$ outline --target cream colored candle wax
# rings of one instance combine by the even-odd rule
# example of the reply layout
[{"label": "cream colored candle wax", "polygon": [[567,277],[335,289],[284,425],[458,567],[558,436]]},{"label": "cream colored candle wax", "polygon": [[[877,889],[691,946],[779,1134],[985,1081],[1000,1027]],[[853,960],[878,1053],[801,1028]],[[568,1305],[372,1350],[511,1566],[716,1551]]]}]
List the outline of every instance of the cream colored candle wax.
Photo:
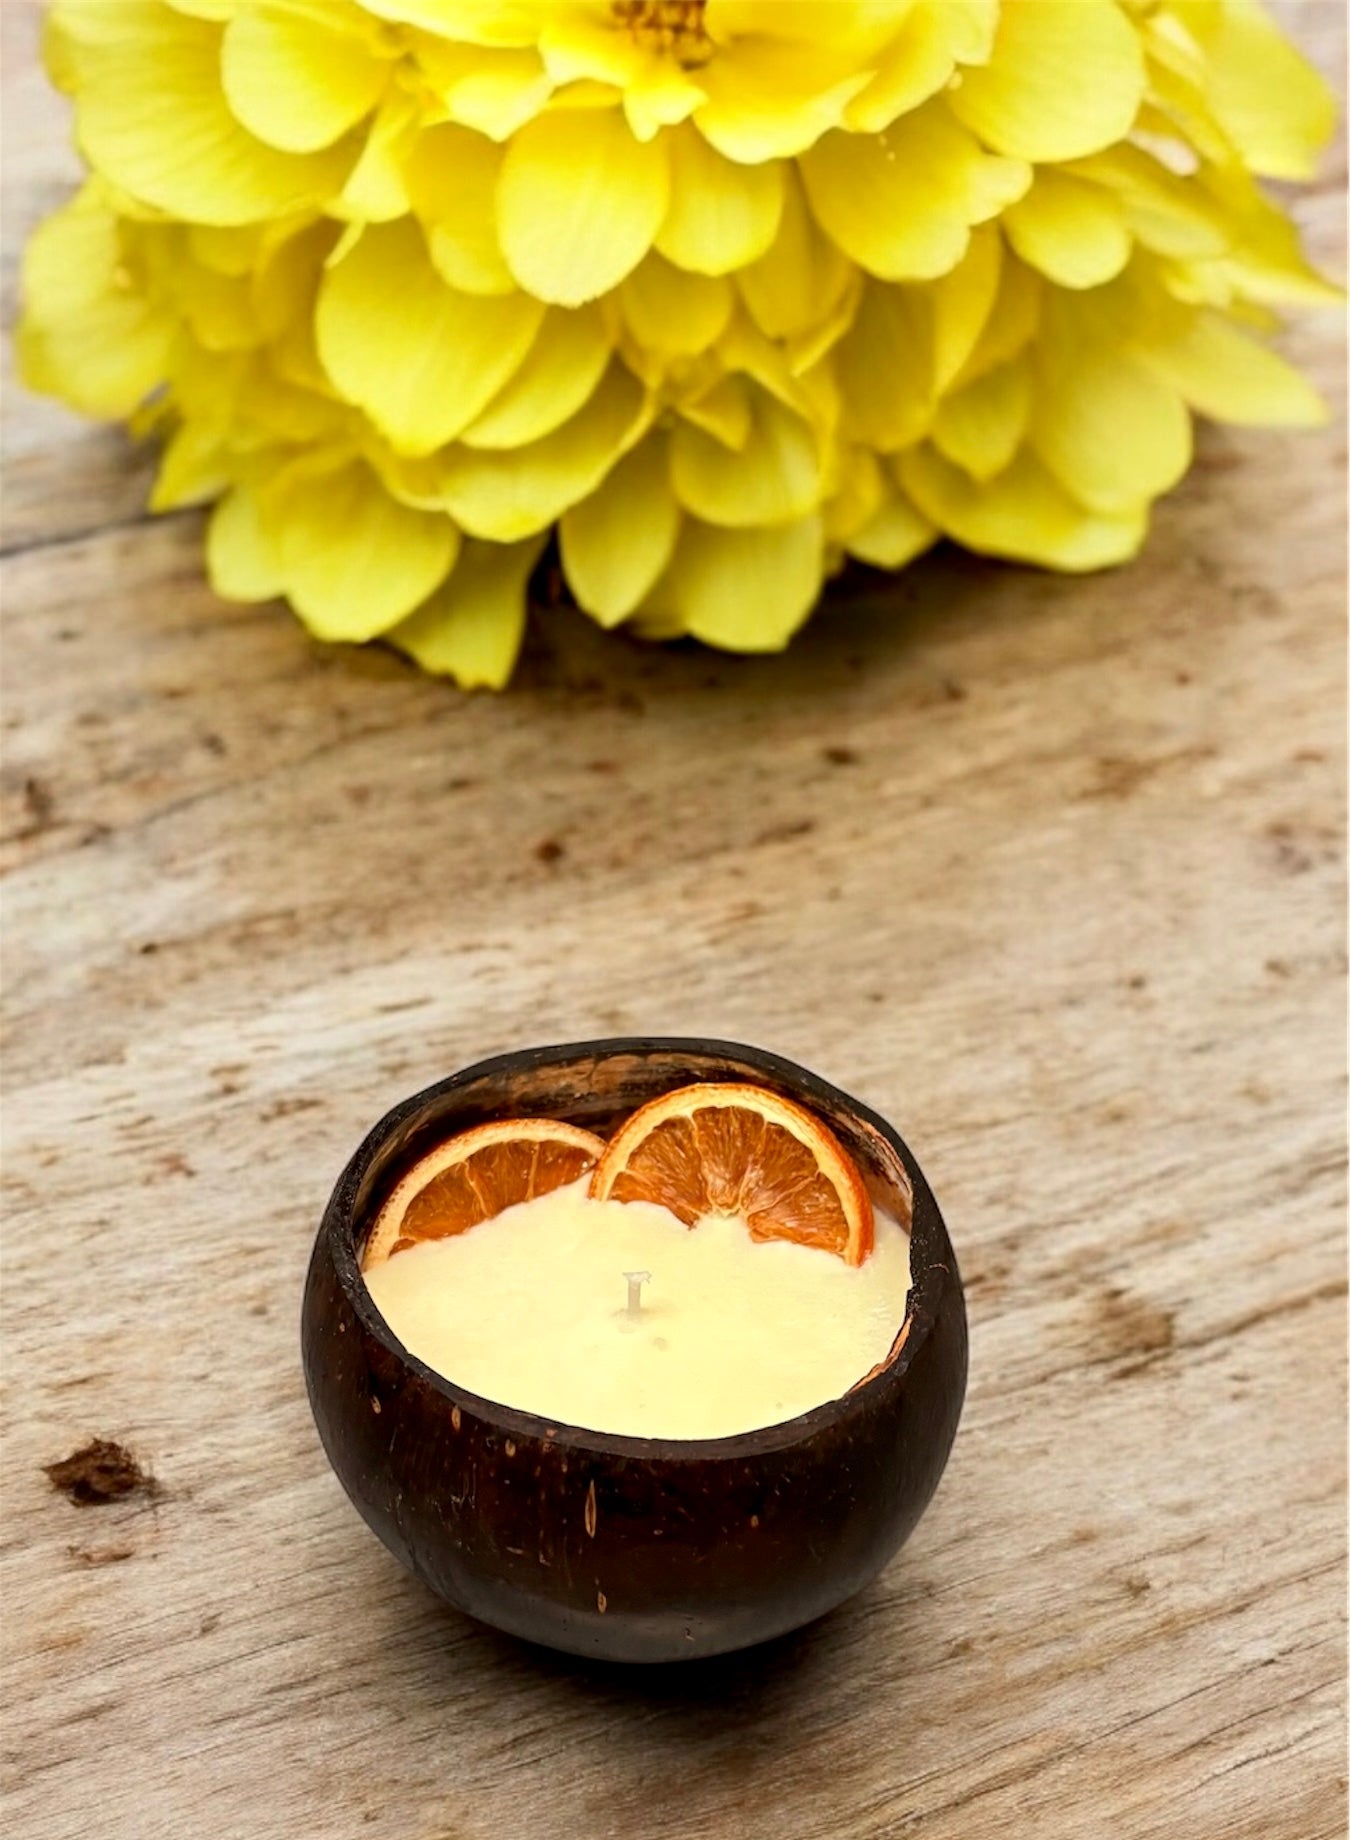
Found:
[{"label": "cream colored candle wax", "polygon": [[405,1347],[429,1366],[475,1394],[558,1422],[610,1433],[669,1439],[721,1437],[784,1421],[845,1392],[887,1353],[902,1322],[910,1279],[908,1234],[878,1211],[873,1252],[853,1269],[833,1254],[783,1241],[755,1242],[740,1221],[710,1217],[691,1230],[660,1205],[590,1200],[584,1180],[505,1210],[458,1236],[411,1246],[365,1274],[380,1313]]}]

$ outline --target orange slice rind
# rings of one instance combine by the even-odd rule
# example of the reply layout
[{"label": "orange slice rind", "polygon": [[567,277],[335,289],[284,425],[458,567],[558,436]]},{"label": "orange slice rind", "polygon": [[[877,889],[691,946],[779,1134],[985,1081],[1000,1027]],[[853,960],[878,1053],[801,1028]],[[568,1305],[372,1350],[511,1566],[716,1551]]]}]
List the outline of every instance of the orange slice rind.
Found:
[{"label": "orange slice rind", "polygon": [[591,1177],[590,1194],[597,1199],[655,1202],[666,1207],[691,1228],[710,1215],[740,1217],[756,1240],[784,1239],[835,1253],[851,1266],[861,1265],[872,1248],[874,1227],[871,1201],[856,1166],[828,1128],[813,1113],[767,1089],[741,1083],[708,1083],[681,1088],[658,1097],[633,1114],[605,1147]]},{"label": "orange slice rind", "polygon": [[361,1262],[365,1271],[413,1245],[456,1235],[514,1205],[579,1179],[594,1168],[605,1148],[603,1140],[574,1125],[552,1119],[500,1119],[457,1134],[426,1154],[404,1175],[384,1203],[367,1239]]}]

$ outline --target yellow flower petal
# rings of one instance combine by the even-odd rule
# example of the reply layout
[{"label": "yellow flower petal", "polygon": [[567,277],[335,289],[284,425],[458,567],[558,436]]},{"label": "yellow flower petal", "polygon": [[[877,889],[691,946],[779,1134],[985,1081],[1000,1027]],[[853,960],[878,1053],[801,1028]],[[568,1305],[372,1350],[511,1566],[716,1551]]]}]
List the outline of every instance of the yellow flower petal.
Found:
[{"label": "yellow flower petal", "polygon": [[754,380],[786,406],[809,420],[814,414],[813,398],[803,379],[794,375],[788,350],[782,345],[765,337],[747,313],[738,310],[716,346],[712,370],[719,364],[730,375],[742,374]]},{"label": "yellow flower petal", "polygon": [[1231,245],[1232,237],[1204,184],[1173,173],[1143,149],[1125,143],[1074,163],[1070,176],[1087,179],[1112,192],[1119,202],[1126,228],[1141,243],[1162,254],[1187,259],[1220,255]]},{"label": "yellow flower petal", "polygon": [[894,0],[830,0],[828,7],[784,3],[780,0],[708,0],[703,10],[705,31],[718,45],[734,48],[725,55],[738,55],[743,47],[736,41],[770,39],[786,48],[796,44],[812,63],[823,54],[840,51],[860,62],[874,56],[895,30],[897,15],[905,9]]},{"label": "yellow flower petal", "polygon": [[869,449],[858,446],[842,447],[831,456],[829,495],[823,507],[825,537],[828,545],[843,543],[856,530],[864,526],[879,509],[888,493],[894,490],[889,473],[884,470],[878,457]]},{"label": "yellow flower petal", "polygon": [[997,293],[973,347],[952,380],[959,386],[969,383],[1012,358],[1032,340],[1039,324],[1044,287],[1041,278],[1008,252],[1002,261]]},{"label": "yellow flower petal", "polygon": [[[103,201],[98,181],[90,181],[83,189],[34,229],[22,257],[22,283],[25,297],[52,321],[103,305],[125,263],[117,218]],[[128,271],[123,276],[128,285],[133,279]]]},{"label": "yellow flower petal", "polygon": [[[195,17],[225,23],[238,14],[248,0],[164,0],[174,10]],[[68,4],[68,0],[59,0],[63,4]]]},{"label": "yellow flower petal", "polygon": [[684,68],[679,60],[646,43],[616,20],[607,8],[565,6],[545,13],[538,48],[550,78],[567,97],[571,92],[566,86],[597,84],[619,90],[628,124],[637,140],[649,141],[663,128],[682,122],[706,97],[693,72]]},{"label": "yellow flower petal", "polygon": [[556,85],[592,80],[624,90],[641,81],[662,62],[659,52],[649,49],[609,14],[609,7],[563,5],[554,9],[555,17],[544,11],[538,35],[538,45],[543,64]]},{"label": "yellow flower petal", "polygon": [[[487,68],[472,68],[444,91],[447,110],[452,120],[503,143],[534,118],[549,100],[552,85],[534,51],[498,51]],[[481,66],[482,53],[474,61]]]},{"label": "yellow flower petal", "polygon": [[753,427],[750,388],[744,376],[722,375],[712,387],[681,396],[679,406],[680,415],[692,425],[703,430],[727,448],[738,451],[744,448]]},{"label": "yellow flower petal", "polygon": [[1254,0],[1227,0],[1219,7],[1201,0],[1177,0],[1173,10],[1203,47],[1205,58],[1205,94],[1214,114],[1251,169],[1268,177],[1295,180],[1314,176],[1319,155],[1335,129],[1336,101],[1329,87]]},{"label": "yellow flower petal", "polygon": [[128,193],[174,216],[206,224],[241,224],[305,208],[339,188],[357,154],[347,141],[313,154],[286,154],[249,134],[231,114],[220,84],[220,27],[173,12],[151,0],[103,0],[95,31],[75,33],[66,28],[67,14],[58,15],[60,52],[78,94],[77,137],[87,161]]},{"label": "yellow flower petal", "polygon": [[[238,435],[246,444],[256,440],[275,441],[297,447],[340,440],[348,433],[350,424],[358,419],[355,411],[329,397],[299,387],[276,376],[268,356],[268,361],[255,363],[234,389],[233,406]],[[227,399],[218,406],[225,410]]]},{"label": "yellow flower petal", "polygon": [[1342,303],[1344,293],[1317,273],[1302,252],[1297,228],[1246,173],[1232,166],[1202,170],[1191,189],[1200,194],[1199,207],[1217,214],[1232,251],[1219,267],[1240,293],[1260,301],[1318,306]]},{"label": "yellow flower petal", "polygon": [[365,133],[361,153],[331,209],[333,213],[359,224],[386,222],[405,214],[412,208],[402,168],[416,141],[421,116],[416,98],[396,88],[385,97]]},{"label": "yellow flower petal", "polygon": [[850,555],[873,566],[893,570],[905,566],[934,544],[940,532],[893,486],[888,495],[868,519],[848,536],[845,544]]},{"label": "yellow flower petal", "polygon": [[[847,105],[868,84],[870,72],[847,67],[847,59],[822,53],[823,47],[805,50],[761,36],[740,41],[732,58],[713,57],[698,73],[709,99],[696,110],[693,121],[711,145],[732,160],[747,165],[799,155],[822,135],[842,122]],[[792,16],[783,8],[777,9],[780,19]]]},{"label": "yellow flower petal", "polygon": [[185,253],[180,238],[174,237],[171,243],[166,240],[159,260],[152,267],[166,296],[177,294],[178,311],[196,339],[208,350],[246,349],[259,343],[262,333],[255,309],[252,276],[228,276],[193,263]]},{"label": "yellow flower petal", "polygon": [[881,279],[927,279],[947,273],[965,254],[971,225],[991,217],[1026,190],[1033,175],[1023,163],[987,155],[939,102],[904,117],[879,136],[830,134],[804,155],[799,165],[815,217],[848,255]]},{"label": "yellow flower petal", "polygon": [[522,47],[532,45],[539,35],[540,0],[360,0],[365,10],[400,27],[412,27],[484,47]]},{"label": "yellow flower petal", "polygon": [[453,438],[476,417],[519,367],[541,323],[544,308],[526,295],[487,299],[450,289],[432,268],[420,228],[411,219],[369,229],[354,248],[324,276],[315,317],[318,351],[326,371],[347,398],[365,409],[395,448],[413,455],[428,453]]},{"label": "yellow flower petal", "polygon": [[[260,139],[287,152],[306,153],[329,146],[371,111],[387,84],[390,64],[373,54],[370,43],[359,31],[361,14],[348,15],[335,6],[330,9],[331,24],[281,8],[262,5],[237,13],[227,25],[221,47],[221,82],[231,110],[241,124]],[[359,30],[346,29],[354,16]]]},{"label": "yellow flower petal", "polygon": [[629,623],[631,631],[640,638],[648,641],[662,643],[688,637],[680,618],[671,608],[640,610]]},{"label": "yellow flower petal", "polygon": [[217,226],[193,225],[188,228],[188,242],[193,260],[227,275],[240,276],[251,274],[264,249],[264,227],[255,225],[223,227]]},{"label": "yellow flower petal", "polygon": [[821,446],[823,466],[827,476],[833,466],[837,451],[835,444],[843,419],[844,397],[833,366],[826,363],[817,363],[813,367],[801,371],[796,380],[803,400],[801,406],[788,404],[815,432]]},{"label": "yellow flower petal", "polygon": [[[799,180],[789,172],[782,196],[782,213],[773,243],[760,258],[741,267],[737,280],[743,298],[762,331],[772,339],[798,338],[828,319],[843,296],[854,270],[837,246],[817,230],[806,207]],[[777,170],[772,168],[756,168],[755,172]]]},{"label": "yellow flower petal", "polygon": [[129,415],[165,379],[176,335],[173,320],[141,296],[124,264],[117,225],[92,186],[36,228],[26,248],[22,265],[25,311],[14,336],[20,374],[29,388],[59,397],[96,419],[118,419]]},{"label": "yellow flower petal", "polygon": [[[969,42],[964,29],[970,24],[970,9],[948,0],[919,0],[910,8],[895,39],[882,54],[867,87],[845,107],[844,124],[855,132],[874,133],[882,131],[898,116],[912,110],[945,87],[955,67],[960,46]],[[997,0],[979,0],[991,41],[997,14]]]},{"label": "yellow flower petal", "polygon": [[785,340],[784,349],[792,375],[809,388],[831,374],[821,361],[851,327],[865,287],[865,279],[859,270],[850,268],[844,289],[832,307],[811,327]]},{"label": "yellow flower petal", "polygon": [[1045,166],[1039,170],[1031,192],[1008,208],[1003,221],[1008,238],[1019,257],[1051,280],[1067,288],[1091,288],[1110,280],[1124,268],[1133,248],[1121,205],[1108,190]]},{"label": "yellow flower petal", "polygon": [[208,577],[216,594],[227,600],[250,603],[279,598],[285,591],[284,573],[277,547],[264,526],[255,492],[243,484],[235,486],[216,506],[209,520],[206,549]]},{"label": "yellow flower petal", "polygon": [[920,510],[940,530],[976,552],[1071,572],[1089,571],[1120,563],[1137,553],[1147,532],[1147,507],[1140,504],[1110,516],[1087,512],[1071,498],[1033,455],[1025,451],[1000,476],[987,483],[976,482],[928,446],[901,455],[895,464],[901,484]]},{"label": "yellow flower petal", "polygon": [[1176,389],[1131,354],[1098,335],[1089,323],[1081,323],[1068,307],[1069,296],[1052,296],[1035,357],[1035,392],[1029,439],[1039,456],[1079,502],[1102,512],[1117,513],[1170,488],[1184,475],[1192,455],[1191,419]]},{"label": "yellow flower petal", "polygon": [[177,286],[180,308],[184,321],[200,344],[208,351],[245,350],[259,344],[260,333],[252,307],[250,281],[219,276],[208,270],[192,269],[185,263],[179,274]]},{"label": "yellow flower petal", "polygon": [[469,446],[481,448],[513,448],[537,440],[562,425],[587,402],[608,366],[613,344],[602,315],[594,306],[573,310],[548,308],[542,326],[519,369],[481,414],[457,437]]},{"label": "yellow flower petal", "polygon": [[150,510],[158,512],[207,503],[217,498],[231,483],[230,471],[219,429],[189,424],[176,430],[163,449],[149,501]]},{"label": "yellow flower petal", "polygon": [[29,314],[14,331],[19,373],[29,389],[57,398],[98,421],[118,421],[131,414],[165,375],[174,331],[135,301],[124,310],[111,303],[107,312],[46,327]]},{"label": "yellow flower petal", "polygon": [[972,232],[968,249],[949,274],[942,274],[924,290],[932,306],[932,387],[938,395],[966,365],[990,319],[1002,278],[1002,235],[989,224]]},{"label": "yellow flower petal", "polygon": [[676,496],[689,511],[709,523],[737,527],[776,524],[796,518],[818,506],[822,490],[821,456],[813,433],[799,417],[760,390],[751,397],[752,428],[742,450],[733,453],[705,432],[682,421],[677,423],[670,440],[670,477]]},{"label": "yellow flower petal", "polygon": [[579,414],[538,442],[506,452],[477,451],[464,447],[451,448],[442,465],[442,498],[447,509],[468,533],[500,542],[512,542],[543,529],[596,488],[613,464],[641,437],[647,414],[646,394],[621,365],[615,363]]},{"label": "yellow flower petal", "polygon": [[[225,422],[245,385],[255,362],[250,353],[210,353],[189,340],[180,340],[174,355],[172,379],[172,409],[185,419],[199,418],[205,422]],[[238,445],[245,447],[258,444],[257,435],[242,437]]]},{"label": "yellow flower petal", "polygon": [[736,301],[731,282],[724,277],[693,273],[678,269],[653,250],[620,286],[619,298],[629,332],[646,350],[671,354],[693,354],[712,346],[726,328]]},{"label": "yellow flower petal", "polygon": [[707,98],[706,92],[683,71],[666,65],[659,73],[625,90],[623,96],[623,109],[634,136],[641,141],[649,141],[662,131],[686,120]]},{"label": "yellow flower petal", "polygon": [[844,427],[849,436],[882,452],[893,451],[920,438],[928,428],[934,405],[932,307],[922,290],[870,283],[866,289],[850,329],[835,350],[835,367],[844,399]]},{"label": "yellow flower petal", "polygon": [[560,526],[560,546],[565,575],[580,605],[604,627],[614,626],[629,616],[645,597],[670,561],[682,519],[670,485],[666,441],[653,435],[620,460],[595,491],[563,515]]},{"label": "yellow flower petal", "polygon": [[669,208],[656,236],[656,248],[678,267],[702,274],[724,274],[756,260],[773,242],[783,204],[784,168],[777,161],[750,167],[736,165],[707,144],[693,128],[683,128],[668,137],[671,167]]},{"label": "yellow flower petal", "polygon": [[713,646],[744,652],[780,651],[809,614],[821,590],[825,568],[821,519],[815,514],[789,524],[760,529],[727,530],[686,520],[669,569],[649,599],[650,615]]},{"label": "yellow flower petal", "polygon": [[1193,315],[1183,331],[1165,341],[1139,345],[1138,359],[1182,396],[1194,411],[1216,420],[1241,425],[1304,427],[1322,426],[1329,419],[1326,405],[1308,382],[1275,351],[1249,337],[1217,313],[1201,311]]},{"label": "yellow flower petal", "polygon": [[[403,28],[400,34],[416,62],[416,90],[432,92],[442,107],[428,114],[432,122],[443,117],[503,142],[548,104],[553,84],[535,47],[490,48],[468,41],[464,34],[456,34],[456,43],[419,29]],[[538,20],[531,36],[538,36]]]},{"label": "yellow flower petal", "polygon": [[504,160],[497,190],[498,227],[505,259],[518,283],[541,300],[576,306],[607,291],[626,276],[647,252],[666,213],[669,195],[669,165],[664,142],[636,143],[617,110],[553,113],[530,122],[513,137]]},{"label": "yellow flower petal", "polygon": [[451,575],[421,607],[383,636],[411,656],[424,671],[453,677],[462,688],[502,688],[510,677],[525,633],[528,579],[545,541],[542,536],[513,545],[467,542]]},{"label": "yellow flower petal", "polygon": [[1016,454],[1027,428],[1031,404],[1031,381],[1029,367],[1021,357],[990,372],[941,400],[934,418],[932,436],[938,450],[978,480],[986,480],[1003,471]]},{"label": "yellow flower petal", "polygon": [[358,462],[334,471],[305,467],[273,482],[263,501],[263,521],[278,549],[287,595],[313,634],[326,641],[362,642],[381,635],[429,597],[451,568],[459,548],[459,533],[446,515],[414,510],[395,501],[367,465]]},{"label": "yellow flower petal", "polygon": [[939,15],[955,58],[961,64],[986,64],[993,53],[1002,0],[916,0],[915,11],[933,11]]},{"label": "yellow flower petal", "polygon": [[1131,127],[1144,92],[1145,66],[1136,30],[1114,0],[1003,0],[993,53],[987,65],[964,70],[950,98],[952,110],[989,146],[1008,155],[1035,161],[1059,161],[1091,153],[1125,137]]},{"label": "yellow flower petal", "polygon": [[1147,60],[1148,83],[1146,97],[1137,114],[1135,128],[1165,145],[1179,137],[1201,160],[1225,163],[1237,159],[1234,147],[1214,114],[1207,95],[1204,61],[1196,42],[1169,7],[1138,21]]},{"label": "yellow flower petal", "polygon": [[318,358],[314,338],[314,305],[324,270],[323,264],[333,245],[337,226],[322,220],[282,242],[264,258],[254,277],[254,311],[264,336],[269,342],[270,363],[279,377],[299,387],[332,396],[334,389]]},{"label": "yellow flower petal", "polygon": [[418,510],[444,512],[441,484],[443,453],[428,456],[412,457],[396,453],[369,423],[364,422],[350,436],[358,445],[360,454],[375,472],[390,496],[402,504]]},{"label": "yellow flower petal", "polygon": [[404,176],[411,205],[424,224],[431,261],[447,282],[466,292],[490,294],[510,293],[516,287],[502,254],[496,226],[496,189],[503,156],[501,149],[485,136],[454,124],[443,124],[420,134],[405,163]]}]

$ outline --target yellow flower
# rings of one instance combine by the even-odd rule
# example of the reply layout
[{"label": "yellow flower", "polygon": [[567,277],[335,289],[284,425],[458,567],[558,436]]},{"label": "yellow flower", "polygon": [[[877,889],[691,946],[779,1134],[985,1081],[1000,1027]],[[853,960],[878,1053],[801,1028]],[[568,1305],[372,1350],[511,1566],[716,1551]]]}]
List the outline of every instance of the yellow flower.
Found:
[{"label": "yellow flower", "polygon": [[1077,571],[1124,561],[1144,540],[1150,507],[1188,468],[1194,414],[1243,423],[1315,423],[1322,406],[1267,341],[1275,309],[1334,299],[1258,180],[1307,178],[1333,116],[1323,85],[1252,0],[55,0],[46,43],[51,78],[70,95],[88,183],[30,242],[18,347],[29,383],[164,441],[153,506],[212,503],[206,560],[217,591],[240,601],[284,596],[321,639],[389,641],[467,686],[505,683],[524,637],[529,576],[551,539],[575,599],[599,624],[752,652],[785,645],[846,558],[898,569],[944,535],[981,552]]}]

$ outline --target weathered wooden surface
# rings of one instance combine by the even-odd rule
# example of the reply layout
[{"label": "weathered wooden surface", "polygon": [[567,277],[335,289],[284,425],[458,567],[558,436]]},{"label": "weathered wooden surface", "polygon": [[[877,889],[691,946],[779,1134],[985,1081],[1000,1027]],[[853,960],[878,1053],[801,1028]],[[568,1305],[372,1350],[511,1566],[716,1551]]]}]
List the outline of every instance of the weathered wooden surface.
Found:
[{"label": "weathered wooden surface", "polygon": [[[7,391],[6,619],[5,1606],[9,1831],[33,1838],[488,1840],[614,1835],[637,1840],[969,1840],[1024,1833],[1040,1840],[1334,1840],[1343,1834],[1342,437],[1214,435],[1137,568],[1079,583],[938,556],[885,592],[837,606],[781,661],[645,651],[548,615],[519,686],[503,699],[467,699],[377,653],[322,652],[280,611],[224,608],[202,584],[196,519],[140,520],[145,471],[118,438]],[[778,1047],[895,1117],[933,1177],[966,1266],[973,1326],[973,1390],[949,1475],[910,1548],[866,1596],[798,1640],[675,1677],[589,1671],[500,1640],[432,1603],[362,1530],[323,1463],[304,1401],[295,1341],[298,1292],[319,1207],[356,1137],[392,1100],[466,1060],[514,1044],[623,1030],[709,1032]],[[71,171],[62,112],[34,74],[35,11],[4,4],[6,289],[26,224],[58,199]],[[158,1499],[76,1509],[41,1473],[93,1433],[129,1441],[160,1479]],[[1298,208],[1324,260],[1341,261],[1337,163]],[[1285,10],[1329,71],[1342,63],[1342,8],[1314,2]],[[1299,330],[1292,346],[1334,392],[1341,360],[1335,314]]]}]

